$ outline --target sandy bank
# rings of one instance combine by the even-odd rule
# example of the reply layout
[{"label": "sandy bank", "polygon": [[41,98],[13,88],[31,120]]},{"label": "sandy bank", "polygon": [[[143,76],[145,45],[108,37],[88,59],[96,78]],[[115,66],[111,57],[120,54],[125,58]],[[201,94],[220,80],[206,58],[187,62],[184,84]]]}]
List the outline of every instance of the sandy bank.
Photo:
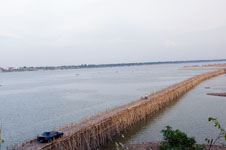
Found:
[{"label": "sandy bank", "polygon": [[[159,150],[160,142],[149,142],[145,143],[141,143],[139,144],[129,145],[128,148],[130,150]],[[216,146],[212,146],[211,150],[225,150],[226,148],[226,147],[218,146],[214,145]],[[200,144],[205,147],[206,147],[207,150],[209,147],[208,145]]]},{"label": "sandy bank", "polygon": [[207,95],[217,96],[221,96],[226,97],[226,92],[224,93],[207,93]]}]

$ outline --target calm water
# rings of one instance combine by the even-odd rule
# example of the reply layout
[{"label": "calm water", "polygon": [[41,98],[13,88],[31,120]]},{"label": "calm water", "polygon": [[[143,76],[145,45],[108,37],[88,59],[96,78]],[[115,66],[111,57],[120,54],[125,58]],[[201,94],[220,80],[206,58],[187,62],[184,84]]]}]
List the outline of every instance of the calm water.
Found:
[{"label": "calm water", "polygon": [[[126,139],[120,139],[122,143],[129,144],[133,144],[151,141],[158,141],[162,140],[162,135],[160,132],[165,126],[169,125],[175,129],[179,129],[185,132],[190,136],[194,136],[198,144],[199,143],[206,143],[204,138],[214,138],[219,134],[218,130],[214,127],[213,123],[208,122],[208,117],[216,117],[224,129],[226,129],[226,97],[209,96],[207,93],[212,92],[226,92],[226,76],[225,74],[205,81],[200,84],[187,93],[175,102],[169,105],[168,107],[147,120],[135,126],[133,131],[129,131],[126,135],[125,133]],[[210,89],[206,89],[205,87],[211,87]]]},{"label": "calm water", "polygon": [[[25,72],[11,73],[0,73],[0,103],[0,124],[2,124],[3,130],[2,137],[5,141],[3,148],[10,145],[32,138],[46,130],[51,130],[60,126],[83,119],[83,118],[116,106],[127,103],[148,93],[183,80],[194,75],[207,71],[205,70],[180,70],[185,65],[193,65],[191,64],[171,64],[167,65],[156,65],[142,66],[124,67],[106,68],[84,69],[71,70],[51,71]],[[204,94],[209,90],[225,90],[224,84],[226,80],[224,75],[204,82],[187,94],[179,101],[157,115],[150,121],[140,125],[137,131],[128,135],[125,142],[129,143],[133,143],[160,139],[159,131],[166,125],[170,125],[174,127],[189,131],[191,135],[198,135],[202,132],[204,135],[208,134],[206,130],[207,123],[206,122],[208,116],[216,116],[224,121],[225,111],[223,110],[226,100],[222,99],[224,98],[207,96]],[[204,89],[205,83],[214,88],[212,89]]]}]

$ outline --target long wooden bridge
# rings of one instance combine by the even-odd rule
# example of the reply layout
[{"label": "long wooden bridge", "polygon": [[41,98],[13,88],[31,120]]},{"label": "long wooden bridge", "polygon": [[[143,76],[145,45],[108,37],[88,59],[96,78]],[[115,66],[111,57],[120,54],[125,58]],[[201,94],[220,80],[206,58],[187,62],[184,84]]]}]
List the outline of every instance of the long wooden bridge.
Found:
[{"label": "long wooden bridge", "polygon": [[59,129],[59,130],[64,132],[66,134],[61,138],[53,141],[49,143],[42,144],[37,142],[36,139],[30,140],[22,144],[7,148],[9,149],[30,150],[86,150],[90,150],[97,149],[108,142],[110,140],[116,135],[118,135],[123,131],[131,127],[136,123],[142,120],[146,119],[146,117],[151,115],[158,111],[166,106],[171,102],[175,100],[202,81],[218,75],[226,73],[226,69],[220,69],[218,70],[209,72],[197,75],[181,82],[172,85],[163,89],[156,91],[129,103],[118,107],[113,108],[105,112],[100,113],[79,122],[71,124]]}]

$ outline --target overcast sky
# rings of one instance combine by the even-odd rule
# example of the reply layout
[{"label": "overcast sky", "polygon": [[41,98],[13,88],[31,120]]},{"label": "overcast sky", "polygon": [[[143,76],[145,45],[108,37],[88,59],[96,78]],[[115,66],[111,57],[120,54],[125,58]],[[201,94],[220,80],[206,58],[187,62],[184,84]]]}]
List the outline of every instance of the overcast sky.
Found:
[{"label": "overcast sky", "polygon": [[178,60],[213,59],[226,58],[226,0],[0,0],[0,67],[17,66],[39,66],[62,65],[94,64],[109,63],[157,61]]}]

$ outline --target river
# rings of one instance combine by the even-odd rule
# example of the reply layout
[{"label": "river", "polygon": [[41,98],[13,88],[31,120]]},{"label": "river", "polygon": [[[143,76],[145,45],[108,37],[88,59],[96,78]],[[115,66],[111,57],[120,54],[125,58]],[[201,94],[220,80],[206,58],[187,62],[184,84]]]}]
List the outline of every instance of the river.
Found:
[{"label": "river", "polygon": [[[182,70],[183,66],[188,65],[195,65],[190,63],[184,64],[167,64],[139,66],[84,69],[45,71],[24,72],[0,73],[0,124],[2,124],[2,137],[5,142],[2,146],[3,150],[7,146],[22,142],[28,139],[33,138],[44,131],[51,130],[70,123],[78,121],[84,118],[106,110],[113,107],[127,103],[153,91],[163,88],[172,84],[183,80],[200,73],[206,72],[209,70]],[[215,131],[207,121],[209,116],[218,117],[223,124],[226,120],[225,117],[226,115],[223,109],[226,103],[225,98],[219,97],[207,96],[206,92],[220,91],[220,89],[225,92],[226,88],[224,84],[226,80],[226,76],[223,75],[204,82],[185,95],[179,100],[151,118],[135,127],[134,130],[128,133],[123,141],[125,143],[135,143],[153,140],[161,140],[161,135],[159,131],[166,125],[170,125],[174,128],[178,128],[189,133],[189,135],[196,136],[198,141],[202,142],[203,137],[209,135],[210,131]],[[213,87],[209,89],[202,88],[208,86]]]}]

